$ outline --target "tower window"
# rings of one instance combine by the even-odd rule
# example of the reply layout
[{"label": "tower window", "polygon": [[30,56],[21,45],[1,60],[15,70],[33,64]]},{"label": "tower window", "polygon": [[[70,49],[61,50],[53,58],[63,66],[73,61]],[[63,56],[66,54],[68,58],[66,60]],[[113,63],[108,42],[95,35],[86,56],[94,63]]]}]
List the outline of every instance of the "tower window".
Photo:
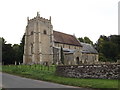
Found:
[{"label": "tower window", "polygon": [[33,35],[33,31],[32,30],[31,35]]},{"label": "tower window", "polygon": [[46,34],[47,34],[46,30],[44,30],[43,33]]},{"label": "tower window", "polygon": [[33,44],[31,44],[31,54],[33,54]]}]

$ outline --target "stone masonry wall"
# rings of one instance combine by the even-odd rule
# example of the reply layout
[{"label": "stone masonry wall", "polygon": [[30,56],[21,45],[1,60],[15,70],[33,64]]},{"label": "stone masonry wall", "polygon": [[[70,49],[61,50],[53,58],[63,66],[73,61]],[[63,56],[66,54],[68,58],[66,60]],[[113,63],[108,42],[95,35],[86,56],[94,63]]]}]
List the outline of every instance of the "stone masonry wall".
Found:
[{"label": "stone masonry wall", "polygon": [[56,74],[60,76],[68,77],[81,78],[94,78],[109,79],[118,79],[120,75],[120,64],[103,64],[99,65],[101,64],[98,64],[94,65],[80,65],[68,66],[64,66],[60,65],[62,66],[57,66],[56,70]]}]

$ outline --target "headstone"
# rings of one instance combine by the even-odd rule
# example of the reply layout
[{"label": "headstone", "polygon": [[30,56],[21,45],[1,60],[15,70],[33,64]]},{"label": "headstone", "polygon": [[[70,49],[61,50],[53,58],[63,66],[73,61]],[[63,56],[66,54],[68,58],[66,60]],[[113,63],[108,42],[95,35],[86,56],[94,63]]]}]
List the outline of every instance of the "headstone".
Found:
[{"label": "headstone", "polygon": [[15,60],[15,65],[17,65],[16,61]]},{"label": "headstone", "polygon": [[120,60],[117,60],[117,63],[120,64]]}]

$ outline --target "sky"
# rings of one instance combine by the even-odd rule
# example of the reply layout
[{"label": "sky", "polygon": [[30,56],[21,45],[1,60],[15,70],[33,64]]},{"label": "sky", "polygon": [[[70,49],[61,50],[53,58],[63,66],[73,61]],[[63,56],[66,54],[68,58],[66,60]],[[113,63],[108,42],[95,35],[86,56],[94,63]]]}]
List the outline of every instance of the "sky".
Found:
[{"label": "sky", "polygon": [[53,29],[57,31],[63,32],[69,34],[74,35],[78,38],[79,37],[83,37],[87,36],[88,37],[95,43],[101,35],[107,35],[105,36],[114,35],[112,34],[118,35],[118,1],[120,0],[1,0],[0,3],[0,37],[2,37],[8,42],[6,43],[19,44],[25,32],[25,28],[27,24],[27,17],[31,18],[30,19],[36,16],[37,12],[39,12],[41,17],[43,17],[47,19],[49,19],[50,15],[52,17],[52,21]]}]

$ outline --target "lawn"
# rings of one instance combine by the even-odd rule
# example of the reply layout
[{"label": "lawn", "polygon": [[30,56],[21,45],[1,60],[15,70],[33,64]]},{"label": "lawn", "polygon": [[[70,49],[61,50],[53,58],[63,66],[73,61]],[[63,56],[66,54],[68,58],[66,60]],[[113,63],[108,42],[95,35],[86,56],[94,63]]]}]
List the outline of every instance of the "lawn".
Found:
[{"label": "lawn", "polygon": [[[8,73],[21,76],[29,78],[33,78],[34,79],[46,81],[58,83],[68,85],[76,86],[80,87],[95,88],[118,88],[118,80],[102,79],[86,79],[70,78],[62,77],[55,75],[55,66],[48,66],[50,67],[39,65],[15,65],[17,66],[13,65],[4,65],[6,66],[2,66],[2,71]],[[119,81],[120,83],[120,80]]]}]

